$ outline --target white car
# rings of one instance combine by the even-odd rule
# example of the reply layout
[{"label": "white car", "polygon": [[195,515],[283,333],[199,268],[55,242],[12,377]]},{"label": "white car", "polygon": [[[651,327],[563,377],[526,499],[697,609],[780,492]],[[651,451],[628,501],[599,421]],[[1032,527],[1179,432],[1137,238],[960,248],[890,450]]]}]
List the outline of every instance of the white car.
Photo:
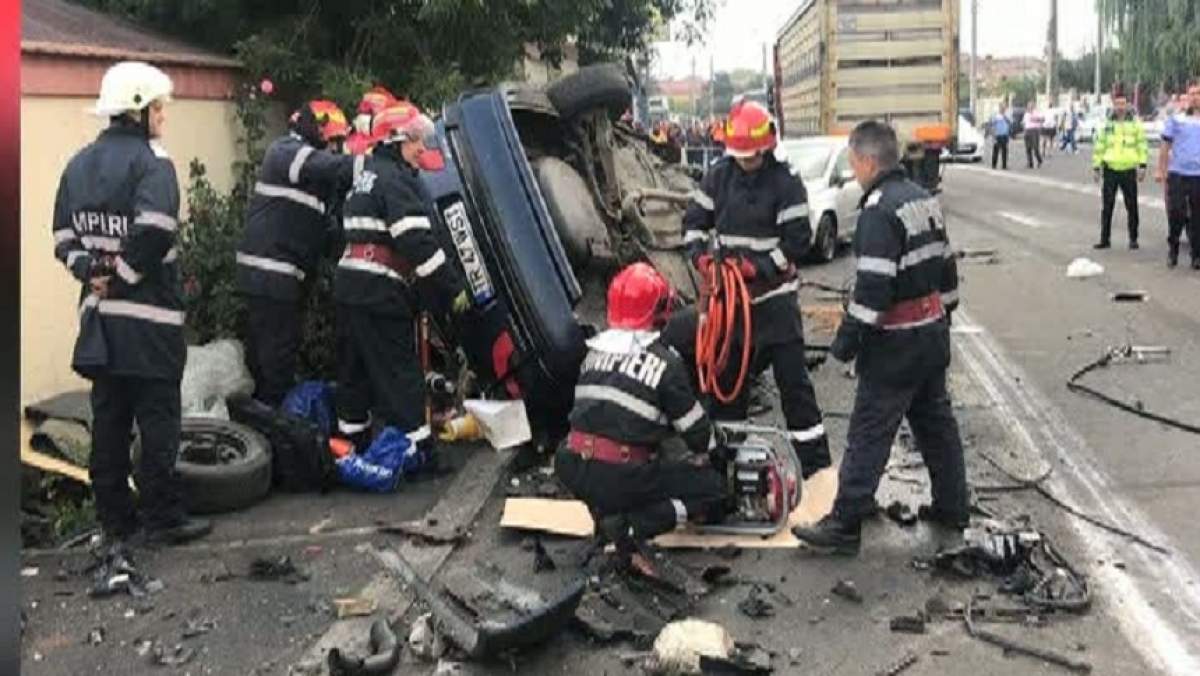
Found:
[{"label": "white car", "polygon": [[1090,143],[1094,141],[1097,129],[1103,125],[1107,119],[1109,114],[1108,109],[1094,109],[1080,121],[1076,134],[1076,141]]},{"label": "white car", "polygon": [[945,162],[949,161],[977,163],[983,161],[985,142],[984,135],[965,118],[959,115],[957,140],[954,148],[944,148],[940,159]]},{"label": "white car", "polygon": [[801,178],[806,188],[814,232],[812,255],[816,261],[830,262],[836,255],[841,239],[852,237],[857,225],[863,191],[850,169],[848,138],[840,136],[824,136],[781,140],[775,151],[777,159],[788,163],[793,174]]}]

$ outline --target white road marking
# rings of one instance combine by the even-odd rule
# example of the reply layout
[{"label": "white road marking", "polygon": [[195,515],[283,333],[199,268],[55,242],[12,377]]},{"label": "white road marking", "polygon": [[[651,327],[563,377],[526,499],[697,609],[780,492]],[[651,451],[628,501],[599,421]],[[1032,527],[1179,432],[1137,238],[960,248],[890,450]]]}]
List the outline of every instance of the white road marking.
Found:
[{"label": "white road marking", "polygon": [[[1009,171],[994,170],[989,168],[970,166],[954,165],[948,168],[953,171],[961,171],[1005,178],[1009,180],[1081,194],[1093,197],[1100,197],[1101,191],[1099,186],[1076,183]],[[1165,211],[1166,207],[1164,200],[1157,197],[1138,195],[1138,205]],[[1118,202],[1121,201],[1118,195]]]},{"label": "white road marking", "polygon": [[[1171,546],[1166,536],[1115,490],[1085,441],[1048,399],[1033,387],[1024,372],[1004,355],[996,341],[961,308],[955,314],[955,325],[978,330],[961,331],[962,338],[954,342],[964,363],[995,404],[995,412],[1029,452],[1048,462],[1056,462],[1063,471],[1052,474],[1047,486],[1067,501],[1164,546]],[[1200,632],[1200,591],[1191,583],[1198,579],[1197,573],[1178,551],[1171,556],[1162,556],[1076,520],[1070,521],[1088,551],[1090,560],[1111,560],[1113,550],[1118,548],[1124,561],[1137,560],[1129,568],[1138,578],[1107,565],[1089,565],[1091,577],[1100,581],[1110,600],[1109,608],[1134,647],[1161,672],[1183,676],[1200,673],[1200,661],[1195,653]],[[1168,618],[1163,608],[1181,619]],[[1154,592],[1154,602],[1146,595]]]},{"label": "white road marking", "polygon": [[1013,222],[1035,229],[1040,229],[1046,226],[1046,224],[1032,216],[1016,212],[1000,211],[998,215]]}]

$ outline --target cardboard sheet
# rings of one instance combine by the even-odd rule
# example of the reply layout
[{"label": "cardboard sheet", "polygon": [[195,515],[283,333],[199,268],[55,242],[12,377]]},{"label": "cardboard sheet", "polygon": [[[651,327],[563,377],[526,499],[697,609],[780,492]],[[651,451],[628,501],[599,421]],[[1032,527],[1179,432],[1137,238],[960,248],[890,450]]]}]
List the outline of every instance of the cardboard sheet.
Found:
[{"label": "cardboard sheet", "polygon": [[29,441],[34,429],[27,420],[23,420],[21,426],[20,458],[22,463],[47,472],[52,472],[75,480],[90,486],[90,480],[87,470],[57,458],[31,449]]},{"label": "cardboard sheet", "polygon": [[[656,539],[656,544],[666,548],[719,548],[731,545],[740,548],[796,548],[800,544],[790,532],[790,526],[815,522],[830,511],[837,490],[837,467],[817,472],[805,482],[800,505],[789,517],[789,527],[769,539],[751,535],[741,536],[700,534],[689,530],[680,530],[665,534]],[[506,500],[500,527],[522,529],[575,537],[591,537],[593,524],[586,506],[581,501],[532,498],[511,498]]]}]

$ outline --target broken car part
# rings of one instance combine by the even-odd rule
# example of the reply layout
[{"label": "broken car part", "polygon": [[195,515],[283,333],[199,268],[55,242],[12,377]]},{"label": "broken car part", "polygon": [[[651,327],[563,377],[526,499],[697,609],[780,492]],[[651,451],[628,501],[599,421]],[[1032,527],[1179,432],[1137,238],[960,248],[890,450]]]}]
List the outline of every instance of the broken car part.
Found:
[{"label": "broken car part", "polygon": [[380,676],[392,673],[399,661],[401,646],[386,619],[380,618],[373,622],[370,628],[369,642],[371,654],[367,656],[347,656],[338,648],[331,649],[328,654],[327,662],[331,676]]},{"label": "broken car part", "polygon": [[510,582],[504,587],[497,586],[496,593],[510,596],[506,601],[511,605],[520,607],[521,613],[507,621],[498,621],[494,619],[471,617],[438,586],[422,579],[399,552],[393,549],[371,549],[375,556],[386,569],[396,574],[429,607],[443,633],[469,657],[477,659],[541,643],[560,631],[567,625],[584,593],[586,582],[581,576],[568,584],[558,596],[546,601],[535,591],[521,589]]},{"label": "broken car part", "polygon": [[1107,367],[1113,364],[1130,361],[1144,362],[1153,359],[1165,358],[1170,352],[1169,348],[1157,346],[1141,346],[1126,345],[1108,349],[1101,357],[1076,371],[1067,381],[1068,390],[1090,396],[1119,409],[1146,419],[1166,425],[1173,428],[1200,435],[1200,425],[1182,421],[1163,415],[1147,411],[1140,401],[1131,404],[1120,400],[1079,382],[1082,377],[1097,369]]},{"label": "broken car part", "polygon": [[908,653],[887,668],[875,672],[877,676],[897,676],[906,670],[918,661],[919,657],[914,653]]},{"label": "broken car part", "polygon": [[1091,673],[1092,665],[1086,662],[1075,660],[1051,651],[1018,643],[988,631],[976,627],[972,619],[974,596],[967,603],[964,621],[969,635],[973,637],[1003,648],[1006,652],[1013,652],[1040,659],[1050,663],[1058,665],[1077,673]]}]

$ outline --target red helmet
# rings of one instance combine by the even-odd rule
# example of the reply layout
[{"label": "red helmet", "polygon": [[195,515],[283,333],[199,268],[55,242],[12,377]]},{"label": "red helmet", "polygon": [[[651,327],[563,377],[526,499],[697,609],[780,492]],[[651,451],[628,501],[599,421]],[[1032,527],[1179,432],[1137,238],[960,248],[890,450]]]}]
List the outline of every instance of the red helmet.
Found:
[{"label": "red helmet", "polygon": [[347,135],[349,128],[345,115],[335,103],[327,100],[314,100],[307,104],[315,119],[323,140],[329,142],[337,138],[343,138]]},{"label": "red helmet", "polygon": [[610,328],[638,330],[649,330],[662,328],[670,317],[674,299],[674,293],[668,282],[657,270],[647,263],[639,262],[626,267],[616,275],[609,286],[607,300],[607,320]]},{"label": "red helmet", "polygon": [[356,111],[360,114],[374,115],[397,101],[396,97],[384,87],[377,86],[364,93]]},{"label": "red helmet", "polygon": [[437,142],[436,131],[433,121],[412,103],[405,101],[398,101],[376,113],[372,121],[370,137],[377,142],[386,143],[421,140],[427,145],[418,158],[418,166],[425,171],[441,171],[445,166],[445,161]]},{"label": "red helmet", "polygon": [[725,125],[725,143],[728,154],[737,157],[750,157],[756,154],[774,149],[777,142],[775,126],[769,111],[762,105],[754,101],[742,100],[734,104]]}]

